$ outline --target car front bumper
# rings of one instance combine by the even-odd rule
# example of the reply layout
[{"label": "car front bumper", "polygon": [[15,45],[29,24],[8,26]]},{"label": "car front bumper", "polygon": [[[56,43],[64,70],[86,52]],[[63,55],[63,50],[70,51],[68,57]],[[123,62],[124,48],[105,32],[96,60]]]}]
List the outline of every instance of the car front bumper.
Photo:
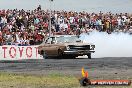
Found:
[{"label": "car front bumper", "polygon": [[94,53],[96,51],[92,50],[82,50],[84,51],[80,50],[75,50],[77,51],[73,50],[67,50],[66,52],[65,50],[63,54],[68,55],[66,54],[70,55],[68,54],[72,55],[70,54],[75,55],[86,55],[90,53]]}]

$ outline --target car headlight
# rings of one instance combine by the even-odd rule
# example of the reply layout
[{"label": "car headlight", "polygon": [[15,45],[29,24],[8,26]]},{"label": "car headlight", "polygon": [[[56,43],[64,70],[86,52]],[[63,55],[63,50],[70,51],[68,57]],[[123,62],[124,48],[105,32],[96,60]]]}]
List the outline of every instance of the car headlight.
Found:
[{"label": "car headlight", "polygon": [[96,45],[91,45],[91,50],[94,50],[95,46]]},{"label": "car headlight", "polygon": [[65,48],[68,50],[71,48],[68,46]]}]

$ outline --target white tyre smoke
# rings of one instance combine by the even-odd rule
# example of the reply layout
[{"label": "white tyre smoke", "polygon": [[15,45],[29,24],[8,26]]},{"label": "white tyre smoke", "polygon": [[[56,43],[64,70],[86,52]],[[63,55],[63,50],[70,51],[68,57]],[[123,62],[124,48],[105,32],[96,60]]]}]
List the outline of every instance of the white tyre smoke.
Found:
[{"label": "white tyre smoke", "polygon": [[130,35],[127,33],[116,33],[108,34],[104,32],[100,32],[95,31],[91,32],[88,36],[88,34],[81,34],[81,35],[80,39],[84,41],[84,42],[91,43],[95,44],[96,48],[95,47],[95,52],[96,53],[92,54],[92,57],[96,58],[105,57],[132,57],[132,35]]}]

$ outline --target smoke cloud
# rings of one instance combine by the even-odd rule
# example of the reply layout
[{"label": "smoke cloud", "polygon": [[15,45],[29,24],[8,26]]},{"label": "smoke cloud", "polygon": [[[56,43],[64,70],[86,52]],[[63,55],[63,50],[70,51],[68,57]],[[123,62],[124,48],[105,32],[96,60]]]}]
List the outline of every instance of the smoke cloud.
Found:
[{"label": "smoke cloud", "polygon": [[108,57],[132,57],[132,35],[131,35],[127,33],[116,33],[108,34],[104,32],[100,32],[94,31],[95,32],[91,32],[88,36],[88,34],[81,34],[81,40],[85,41],[83,42],[91,43],[95,44],[96,48],[95,46],[95,53],[93,54],[92,55],[93,58]]}]

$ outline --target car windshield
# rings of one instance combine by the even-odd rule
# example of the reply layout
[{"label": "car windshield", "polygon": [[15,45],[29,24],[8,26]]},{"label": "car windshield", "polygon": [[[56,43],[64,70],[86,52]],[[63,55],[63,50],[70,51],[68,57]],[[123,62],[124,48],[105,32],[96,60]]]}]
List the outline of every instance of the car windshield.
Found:
[{"label": "car windshield", "polygon": [[80,42],[81,40],[76,36],[61,36],[56,38],[57,42],[62,43],[67,43]]}]

